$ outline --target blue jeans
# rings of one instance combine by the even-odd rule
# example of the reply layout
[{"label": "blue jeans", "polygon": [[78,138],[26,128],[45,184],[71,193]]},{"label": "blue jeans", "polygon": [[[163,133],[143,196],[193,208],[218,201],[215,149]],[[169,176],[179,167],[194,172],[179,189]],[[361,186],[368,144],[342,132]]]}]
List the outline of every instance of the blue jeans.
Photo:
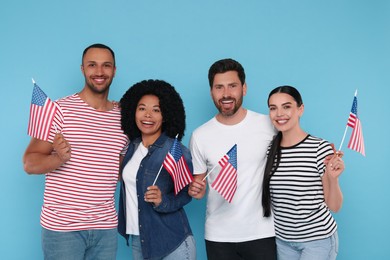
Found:
[{"label": "blue jeans", "polygon": [[42,246],[45,260],[85,260],[89,259],[98,260],[115,260],[117,249],[117,230],[115,229],[88,230],[64,232],[53,231],[42,228]]},{"label": "blue jeans", "polygon": [[335,260],[338,253],[338,235],[336,230],[333,235],[327,238],[308,242],[289,242],[276,238],[277,252],[277,256],[278,260],[293,260],[297,259],[302,260],[310,260],[314,259],[319,260]]},{"label": "blue jeans", "polygon": [[[160,259],[161,260],[196,260],[196,249],[194,237],[190,234],[180,245],[180,246],[168,255]],[[143,260],[142,250],[139,236],[131,235],[132,242],[132,246],[133,260]]]}]

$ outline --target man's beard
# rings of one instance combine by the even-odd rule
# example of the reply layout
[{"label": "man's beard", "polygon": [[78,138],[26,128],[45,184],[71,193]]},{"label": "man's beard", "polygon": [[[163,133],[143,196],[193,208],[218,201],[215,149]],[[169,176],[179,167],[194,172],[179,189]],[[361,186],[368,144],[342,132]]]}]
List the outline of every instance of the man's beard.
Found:
[{"label": "man's beard", "polygon": [[[215,105],[222,116],[228,117],[232,116],[239,110],[242,105],[243,101],[243,99],[242,97],[238,99],[239,100],[233,99],[235,104],[233,108],[234,109],[228,110],[223,110],[223,108],[220,101],[225,99],[222,99],[218,101],[214,101]],[[227,98],[230,100],[232,100],[232,98]]]}]

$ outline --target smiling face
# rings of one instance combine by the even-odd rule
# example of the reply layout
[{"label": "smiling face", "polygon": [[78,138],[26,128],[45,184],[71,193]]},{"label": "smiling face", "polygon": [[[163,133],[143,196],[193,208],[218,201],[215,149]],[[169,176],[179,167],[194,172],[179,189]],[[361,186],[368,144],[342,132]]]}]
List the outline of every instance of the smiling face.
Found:
[{"label": "smiling face", "polygon": [[288,94],[282,93],[276,93],[270,96],[268,103],[269,109],[269,115],[271,120],[273,124],[279,131],[283,132],[294,131],[300,129],[299,122],[299,117],[303,114],[304,108],[303,104],[298,107],[297,103],[293,97]]},{"label": "smiling face", "polygon": [[114,58],[111,53],[108,49],[100,48],[90,48],[84,55],[81,67],[82,72],[85,78],[86,87],[93,92],[98,94],[102,94],[108,92],[110,86],[115,75],[116,68],[115,65]]},{"label": "smiling face", "polygon": [[243,101],[243,97],[246,93],[246,84],[242,85],[240,80],[236,71],[230,71],[223,73],[219,73],[214,76],[213,86],[211,88],[211,95],[215,105],[218,110],[223,117],[230,117],[236,114],[237,111],[241,108]]},{"label": "smiling face", "polygon": [[163,119],[159,103],[159,97],[152,95],[144,95],[139,101],[137,105],[135,116],[135,121],[137,126],[141,133],[143,141],[148,138],[150,144],[154,143],[155,140],[161,135]]}]

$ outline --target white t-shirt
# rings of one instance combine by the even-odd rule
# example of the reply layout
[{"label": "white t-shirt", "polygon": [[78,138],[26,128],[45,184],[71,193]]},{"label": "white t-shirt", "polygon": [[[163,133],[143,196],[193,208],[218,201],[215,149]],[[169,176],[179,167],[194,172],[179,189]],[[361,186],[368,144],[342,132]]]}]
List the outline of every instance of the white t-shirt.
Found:
[{"label": "white t-shirt", "polygon": [[[275,133],[274,129],[268,117],[248,110],[245,119],[235,125],[225,125],[218,122],[215,117],[198,128],[193,133],[190,142],[190,148],[193,159],[194,174],[203,174],[216,167],[207,178],[209,186],[208,192],[205,231],[205,240],[220,242],[241,242],[275,236],[273,217],[264,218],[261,199],[262,195],[262,185],[267,149]],[[235,144],[237,144],[237,189],[231,203],[228,202],[210,186],[215,179],[221,169],[218,162],[230,149]]]},{"label": "white t-shirt", "polygon": [[130,160],[126,165],[123,170],[122,178],[125,183],[126,193],[126,234],[139,235],[138,205],[137,191],[136,182],[136,178],[139,167],[141,162],[148,152],[148,150],[141,142]]}]

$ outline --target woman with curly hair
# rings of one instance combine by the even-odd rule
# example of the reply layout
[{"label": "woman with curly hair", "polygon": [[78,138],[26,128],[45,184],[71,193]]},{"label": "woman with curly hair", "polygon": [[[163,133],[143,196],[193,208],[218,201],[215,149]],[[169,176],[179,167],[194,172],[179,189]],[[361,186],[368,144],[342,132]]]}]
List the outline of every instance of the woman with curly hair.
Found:
[{"label": "woman with curly hair", "polygon": [[[118,231],[128,241],[131,236],[132,244],[133,259],[196,259],[195,241],[185,212],[183,207],[190,202],[191,198],[188,194],[188,186],[183,188],[178,194],[174,196],[174,184],[169,174],[162,165],[164,160],[176,137],[180,141],[184,135],[185,125],[185,111],[181,97],[169,83],[159,80],[146,80],[135,84],[126,92],[120,101],[121,109],[121,122],[123,130],[130,140],[129,146],[121,167],[121,183],[119,207],[119,218]],[[193,171],[192,160],[189,150],[180,143],[184,157],[191,172]],[[152,185],[156,178],[158,174],[156,185]]]}]

